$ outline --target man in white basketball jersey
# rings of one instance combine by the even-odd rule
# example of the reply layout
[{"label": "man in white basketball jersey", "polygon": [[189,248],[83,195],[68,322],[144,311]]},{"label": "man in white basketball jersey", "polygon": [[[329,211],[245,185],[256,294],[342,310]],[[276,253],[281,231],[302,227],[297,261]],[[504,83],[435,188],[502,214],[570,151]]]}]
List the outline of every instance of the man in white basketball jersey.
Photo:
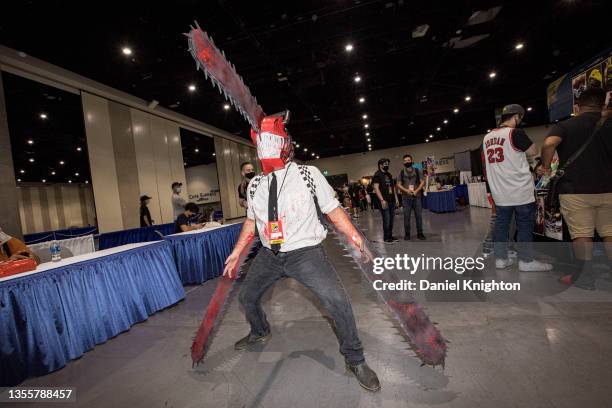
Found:
[{"label": "man in white basketball jersey", "polygon": [[511,219],[514,213],[516,219],[519,266],[519,271],[546,271],[552,269],[552,265],[533,260],[530,244],[534,227],[536,210],[535,203],[534,184],[527,156],[533,157],[537,152],[536,147],[523,130],[517,128],[526,112],[520,105],[512,104],[503,107],[500,126],[485,135],[482,147],[483,159],[485,166],[487,180],[496,209],[496,217],[494,239],[494,251],[496,259],[496,268],[502,269],[507,267],[513,263],[513,259],[507,256],[507,244]]}]

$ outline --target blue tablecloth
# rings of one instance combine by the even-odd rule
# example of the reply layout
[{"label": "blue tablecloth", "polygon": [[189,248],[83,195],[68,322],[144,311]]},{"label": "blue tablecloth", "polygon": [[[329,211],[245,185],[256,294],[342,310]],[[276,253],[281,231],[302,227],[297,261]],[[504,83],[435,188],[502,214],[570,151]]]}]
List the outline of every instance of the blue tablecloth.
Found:
[{"label": "blue tablecloth", "polygon": [[170,246],[167,242],[160,242],[64,266],[31,275],[0,282],[0,386],[16,385],[29,376],[43,375],[63,367],[70,360],[82,356],[85,352],[128,329],[135,323],[145,320],[150,315],[183,299],[185,294],[177,273]]},{"label": "blue tablecloth", "polygon": [[162,237],[154,231],[158,231],[165,235],[173,234],[175,231],[175,223],[169,223],[167,224],[163,224],[125,230],[104,233],[99,236],[99,248],[100,250],[114,247],[131,243],[157,241],[162,239]]},{"label": "blue tablecloth", "polygon": [[230,254],[242,228],[242,223],[238,223],[208,231],[182,234],[164,237],[164,239],[172,245],[179,275],[183,284],[200,284],[208,280],[222,275],[225,260]]},{"label": "blue tablecloth", "polygon": [[455,193],[452,189],[448,191],[432,192],[428,192],[427,199],[427,207],[430,211],[438,213],[443,212],[451,212],[456,211]]},{"label": "blue tablecloth", "polygon": [[468,188],[467,184],[460,184],[454,187],[455,197],[455,198],[459,199],[463,197],[465,205],[469,205],[469,197]]},{"label": "blue tablecloth", "polygon": [[97,234],[98,232],[97,227],[93,226],[89,226],[87,227],[73,228],[29,234],[24,234],[24,240],[27,244],[44,242],[53,240],[54,239],[65,239],[81,235]]}]

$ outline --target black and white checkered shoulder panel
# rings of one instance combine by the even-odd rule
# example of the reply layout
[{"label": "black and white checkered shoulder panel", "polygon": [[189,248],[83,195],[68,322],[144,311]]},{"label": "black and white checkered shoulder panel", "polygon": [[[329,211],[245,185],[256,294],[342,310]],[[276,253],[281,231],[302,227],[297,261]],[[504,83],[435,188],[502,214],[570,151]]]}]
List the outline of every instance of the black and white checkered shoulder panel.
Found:
[{"label": "black and white checkered shoulder panel", "polygon": [[260,174],[254,177],[249,186],[249,191],[248,193],[251,199],[251,201],[254,197],[256,191],[263,177],[263,173]]},{"label": "black and white checkered shoulder panel", "polygon": [[304,165],[299,165],[298,168],[301,176],[306,183],[306,184],[309,189],[312,196],[313,197],[317,196],[316,195],[316,187],[314,183],[314,180],[308,166]]}]

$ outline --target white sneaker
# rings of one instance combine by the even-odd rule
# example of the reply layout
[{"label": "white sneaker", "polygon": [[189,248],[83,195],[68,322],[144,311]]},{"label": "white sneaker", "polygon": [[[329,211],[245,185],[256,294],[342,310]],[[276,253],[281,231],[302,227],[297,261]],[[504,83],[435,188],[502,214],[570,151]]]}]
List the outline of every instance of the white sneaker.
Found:
[{"label": "white sneaker", "polygon": [[508,250],[507,253],[509,258],[517,258],[518,255],[516,251],[512,250]]},{"label": "white sneaker", "polygon": [[495,264],[496,268],[499,269],[504,269],[509,266],[513,265],[515,262],[512,258],[509,258],[505,259],[496,259]]},{"label": "white sneaker", "polygon": [[519,261],[519,271],[528,272],[538,272],[549,271],[553,269],[552,265],[548,263],[544,263],[536,260],[533,260],[530,262]]}]

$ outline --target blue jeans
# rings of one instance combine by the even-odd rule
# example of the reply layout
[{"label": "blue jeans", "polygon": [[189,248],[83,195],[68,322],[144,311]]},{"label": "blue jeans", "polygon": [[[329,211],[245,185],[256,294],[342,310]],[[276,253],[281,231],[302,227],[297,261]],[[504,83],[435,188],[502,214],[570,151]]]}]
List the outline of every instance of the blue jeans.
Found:
[{"label": "blue jeans", "polygon": [[533,228],[534,230],[536,209],[535,203],[513,206],[496,206],[495,234],[494,235],[495,242],[494,247],[495,257],[499,259],[507,259],[507,245],[510,226],[513,214],[515,215],[517,231],[517,248],[519,260],[529,262],[533,260],[531,247]]},{"label": "blue jeans", "polygon": [[251,328],[251,334],[259,336],[269,333],[270,327],[261,304],[262,295],[278,280],[289,277],[295,279],[314,293],[334,321],[334,330],[340,345],[340,351],[343,355],[347,364],[352,365],[360,364],[365,360],[362,345],[359,338],[351,305],[349,298],[334,268],[328,259],[321,245],[307,247],[288,252],[280,252],[276,253],[266,248],[261,248],[252,263],[240,290],[239,299]]},{"label": "blue jeans", "polygon": [[404,219],[404,223],[405,237],[410,237],[411,225],[411,212],[414,211],[417,231],[417,234],[423,234],[422,219],[422,201],[421,196],[412,197],[414,196],[403,195],[402,198],[403,209]]},{"label": "blue jeans", "polygon": [[393,227],[395,214],[395,203],[388,202],[388,209],[382,209],[382,206],[380,209],[382,217],[383,223],[384,240],[391,240],[392,238]]}]

